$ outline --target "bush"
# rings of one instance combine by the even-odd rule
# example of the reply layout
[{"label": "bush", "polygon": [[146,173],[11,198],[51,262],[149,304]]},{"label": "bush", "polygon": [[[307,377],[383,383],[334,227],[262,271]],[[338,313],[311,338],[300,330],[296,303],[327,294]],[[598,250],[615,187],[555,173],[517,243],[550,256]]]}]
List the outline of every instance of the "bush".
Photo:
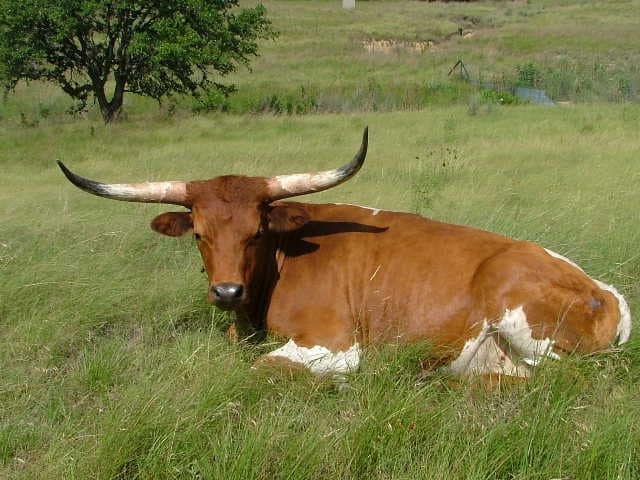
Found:
[{"label": "bush", "polygon": [[542,74],[539,68],[533,63],[529,62],[529,63],[523,65],[519,65],[516,67],[518,79],[517,82],[517,86],[524,87],[536,88],[540,86],[542,82],[543,78]]},{"label": "bush", "polygon": [[506,91],[500,91],[492,90],[486,89],[488,90],[482,90],[481,96],[486,102],[494,104],[507,105],[514,105],[524,103],[518,97]]},{"label": "bush", "polygon": [[205,91],[196,98],[192,108],[193,111],[197,113],[217,111],[228,111],[229,101],[227,92],[223,92],[217,88],[215,89],[209,89]]},{"label": "bush", "polygon": [[295,114],[300,115],[314,112],[318,110],[318,102],[315,95],[309,92],[302,84],[296,92],[274,93],[261,98],[251,109],[252,113],[263,113],[284,114],[291,115]]}]

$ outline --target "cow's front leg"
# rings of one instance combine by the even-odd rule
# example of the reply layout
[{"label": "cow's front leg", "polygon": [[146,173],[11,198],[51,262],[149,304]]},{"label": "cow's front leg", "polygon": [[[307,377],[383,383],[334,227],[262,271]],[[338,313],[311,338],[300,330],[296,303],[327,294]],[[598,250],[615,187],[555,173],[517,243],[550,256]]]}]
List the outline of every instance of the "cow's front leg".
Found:
[{"label": "cow's front leg", "polygon": [[281,375],[290,379],[293,379],[295,375],[309,372],[309,370],[302,364],[294,362],[284,357],[270,356],[267,354],[261,356],[252,364],[252,369],[257,369],[268,372],[270,374],[274,373],[277,375]]},{"label": "cow's front leg", "polygon": [[266,331],[262,328],[251,321],[249,316],[245,313],[241,312],[236,312],[234,315],[233,323],[229,326],[226,333],[229,340],[233,343],[248,341],[253,343],[257,343],[264,340],[266,336]]},{"label": "cow's front leg", "polygon": [[290,370],[305,368],[317,375],[336,375],[354,372],[358,369],[362,352],[360,346],[356,343],[344,350],[332,351],[326,347],[317,345],[307,347],[299,345],[293,340],[289,340],[285,345],[261,357],[254,363],[254,367],[273,366]]}]

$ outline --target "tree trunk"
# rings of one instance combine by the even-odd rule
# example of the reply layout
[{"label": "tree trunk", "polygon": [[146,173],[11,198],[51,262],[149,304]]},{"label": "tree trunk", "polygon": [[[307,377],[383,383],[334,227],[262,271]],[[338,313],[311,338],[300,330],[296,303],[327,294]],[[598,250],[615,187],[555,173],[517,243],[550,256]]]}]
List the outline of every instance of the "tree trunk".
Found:
[{"label": "tree trunk", "polygon": [[117,120],[119,116],[121,111],[122,103],[119,105],[115,104],[112,102],[107,102],[106,105],[100,107],[102,116],[105,124],[109,124],[112,122]]},{"label": "tree trunk", "polygon": [[102,116],[106,125],[118,119],[122,110],[125,82],[120,78],[116,78],[116,84],[113,96],[111,100],[108,100],[104,91],[105,84],[103,83],[94,84],[94,93],[99,105]]},{"label": "tree trunk", "polygon": [[122,108],[122,98],[119,103],[109,102],[106,108],[101,108],[101,111],[105,124],[108,124],[114,121],[117,121],[120,115]]}]

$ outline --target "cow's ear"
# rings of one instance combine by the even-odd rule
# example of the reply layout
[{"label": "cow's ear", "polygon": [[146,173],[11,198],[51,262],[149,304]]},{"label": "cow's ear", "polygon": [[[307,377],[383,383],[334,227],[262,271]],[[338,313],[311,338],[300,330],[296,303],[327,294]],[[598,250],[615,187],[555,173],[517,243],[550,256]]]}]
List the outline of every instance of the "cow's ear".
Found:
[{"label": "cow's ear", "polygon": [[268,214],[268,226],[270,231],[280,233],[297,230],[306,224],[310,219],[309,214],[303,206],[297,205],[279,205],[271,208]]},{"label": "cow's ear", "polygon": [[193,227],[191,213],[187,212],[167,212],[159,215],[152,220],[151,224],[151,228],[155,231],[164,235],[175,237],[181,236],[192,231]]}]

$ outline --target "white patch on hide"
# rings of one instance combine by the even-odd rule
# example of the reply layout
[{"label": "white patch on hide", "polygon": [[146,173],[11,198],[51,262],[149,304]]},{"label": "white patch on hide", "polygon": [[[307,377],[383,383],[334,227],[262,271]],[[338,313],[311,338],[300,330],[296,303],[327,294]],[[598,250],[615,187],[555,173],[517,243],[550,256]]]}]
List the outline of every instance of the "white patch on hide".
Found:
[{"label": "white patch on hide", "polygon": [[618,345],[626,343],[630,337],[632,326],[630,308],[624,297],[618,292],[616,288],[598,280],[594,280],[597,285],[602,289],[608,291],[614,295],[618,301],[619,310],[620,312],[620,320],[617,327],[617,341]]},{"label": "white patch on hide", "polygon": [[497,332],[494,326],[488,324],[484,321],[483,328],[477,337],[467,341],[460,354],[457,359],[452,362],[449,367],[452,372],[459,375],[501,374],[520,377],[528,377],[530,373],[527,365],[522,364],[518,365],[514,364],[512,360],[500,347],[495,338]]},{"label": "white patch on hide", "polygon": [[267,354],[268,357],[283,357],[293,362],[302,364],[312,372],[317,374],[340,373],[347,373],[356,371],[359,365],[361,349],[358,343],[353,344],[347,351],[332,352],[325,347],[319,346],[315,346],[310,348],[298,346],[294,340],[289,340],[285,345]]},{"label": "white patch on hide", "polygon": [[575,263],[569,259],[553,251],[546,248],[543,249],[547,252],[547,253],[553,257],[557,258],[564,261],[569,264],[581,271],[584,272],[584,270],[579,266]]},{"label": "white patch on hide", "polygon": [[381,209],[363,206],[354,204],[344,203],[334,203],[334,205],[340,205],[351,206],[369,210],[371,211],[373,216],[375,216],[382,211]]},{"label": "white patch on hide", "polygon": [[[624,297],[618,292],[616,288],[598,280],[592,279],[598,286],[600,288],[613,294],[617,298],[620,314],[620,320],[617,327],[617,340],[619,345],[625,343],[629,340],[632,328],[631,314],[629,306]],[[566,262],[584,272],[578,265],[565,257],[557,253],[545,248],[545,251],[550,255]]]},{"label": "white patch on hide", "polygon": [[540,340],[534,339],[532,335],[532,331],[527,321],[526,313],[525,313],[522,305],[513,310],[507,309],[497,326],[499,333],[517,353],[525,363],[532,366],[536,366],[542,358],[547,357],[557,359],[561,358],[551,350],[555,341],[548,338]]},{"label": "white patch on hide", "polygon": [[[488,324],[485,319],[482,329],[477,337],[466,342],[459,356],[451,364],[449,368],[452,372],[462,375],[485,374],[499,374],[520,377],[528,377],[531,372],[530,368],[538,365],[543,358],[547,357],[555,359],[560,358],[552,349],[554,341],[548,339],[538,340],[534,339],[523,308],[521,306],[513,310],[507,309],[500,321],[494,324]],[[500,345],[507,347],[506,352]]]}]

